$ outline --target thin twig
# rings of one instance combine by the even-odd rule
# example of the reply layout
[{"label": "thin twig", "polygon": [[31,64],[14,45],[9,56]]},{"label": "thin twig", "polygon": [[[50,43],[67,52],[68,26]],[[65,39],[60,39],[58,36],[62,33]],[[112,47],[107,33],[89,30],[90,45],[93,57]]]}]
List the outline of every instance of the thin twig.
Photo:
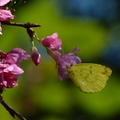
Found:
[{"label": "thin twig", "polygon": [[8,21],[1,21],[0,20],[1,24],[7,25],[16,26],[27,28],[36,27],[40,27],[41,25],[34,23],[28,23],[30,22],[26,23],[19,23]]},{"label": "thin twig", "polygon": [[28,120],[22,116],[16,111],[6,103],[2,100],[1,104],[5,107],[5,108],[12,116],[13,117],[15,118],[15,115],[22,120]]}]

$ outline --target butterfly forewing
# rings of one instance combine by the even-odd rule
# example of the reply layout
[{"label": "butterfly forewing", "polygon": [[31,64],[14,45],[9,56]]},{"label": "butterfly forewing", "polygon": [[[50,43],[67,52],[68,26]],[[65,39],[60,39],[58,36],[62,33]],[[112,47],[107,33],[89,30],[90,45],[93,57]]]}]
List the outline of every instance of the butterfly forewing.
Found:
[{"label": "butterfly forewing", "polygon": [[99,64],[87,63],[82,63],[75,65],[68,68],[68,72],[69,76],[78,87],[81,91],[88,93],[97,92],[104,88],[106,84],[106,82],[111,74],[112,73],[111,69],[105,66]]}]

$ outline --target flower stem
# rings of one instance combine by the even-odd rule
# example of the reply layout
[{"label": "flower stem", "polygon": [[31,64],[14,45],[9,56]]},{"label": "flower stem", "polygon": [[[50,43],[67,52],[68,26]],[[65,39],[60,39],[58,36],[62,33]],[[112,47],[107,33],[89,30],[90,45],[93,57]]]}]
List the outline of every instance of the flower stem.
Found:
[{"label": "flower stem", "polygon": [[6,110],[10,113],[13,118],[15,118],[15,115],[22,120],[28,120],[22,116],[16,111],[6,103],[2,100],[1,104],[5,107]]}]

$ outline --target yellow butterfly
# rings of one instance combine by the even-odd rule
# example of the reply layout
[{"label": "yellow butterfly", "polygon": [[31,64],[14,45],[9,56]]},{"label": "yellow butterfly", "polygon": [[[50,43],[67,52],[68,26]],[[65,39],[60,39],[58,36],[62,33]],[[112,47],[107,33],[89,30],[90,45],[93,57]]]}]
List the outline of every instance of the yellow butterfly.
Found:
[{"label": "yellow butterfly", "polygon": [[77,85],[80,90],[86,93],[92,93],[97,92],[104,88],[106,84],[106,82],[111,74],[112,72],[113,71],[109,68],[105,66],[99,64],[87,63],[79,63],[81,64],[77,64],[70,67],[67,68],[69,69],[67,69],[69,77],[71,78],[73,82]]}]

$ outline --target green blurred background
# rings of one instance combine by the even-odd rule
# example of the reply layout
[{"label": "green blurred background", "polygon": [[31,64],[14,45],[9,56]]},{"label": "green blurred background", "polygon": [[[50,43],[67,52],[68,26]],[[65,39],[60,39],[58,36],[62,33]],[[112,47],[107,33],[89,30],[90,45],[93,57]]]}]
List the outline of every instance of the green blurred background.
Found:
[{"label": "green blurred background", "polygon": [[[15,22],[26,23],[28,22],[41,24],[41,28],[34,28],[40,39],[52,34],[56,32],[59,34],[59,38],[63,41],[63,48],[65,53],[69,53],[74,48],[79,46],[80,50],[77,54],[82,60],[82,62],[93,63],[99,63],[107,66],[113,69],[113,73],[107,83],[106,87],[102,91],[92,94],[86,94],[81,92],[74,84],[70,79],[67,79],[62,81],[58,80],[57,71],[55,67],[55,61],[47,54],[45,49],[36,41],[36,45],[38,49],[42,56],[41,60],[41,64],[36,67],[31,60],[21,62],[21,66],[25,72],[20,77],[18,82],[19,86],[11,89],[7,89],[3,94],[4,100],[12,107],[22,115],[28,119],[26,120],[109,120],[120,119],[120,78],[119,71],[120,65],[119,36],[119,22],[110,22],[107,24],[100,20],[94,19],[90,19],[83,17],[75,17],[67,16],[62,14],[63,10],[59,4],[60,0],[31,0],[24,4],[18,5],[16,8],[16,12],[12,13],[17,16],[13,21]],[[0,50],[7,52],[14,48],[19,47],[25,50],[30,54],[30,50],[31,46],[29,37],[26,32],[24,28],[9,26],[2,25],[3,30],[3,34],[0,38]],[[1,112],[0,117],[1,120],[14,120],[5,109],[1,104],[0,109]],[[113,39],[117,36],[117,40]],[[19,120],[17,117],[14,119]],[[116,31],[115,33],[114,28]]]}]

